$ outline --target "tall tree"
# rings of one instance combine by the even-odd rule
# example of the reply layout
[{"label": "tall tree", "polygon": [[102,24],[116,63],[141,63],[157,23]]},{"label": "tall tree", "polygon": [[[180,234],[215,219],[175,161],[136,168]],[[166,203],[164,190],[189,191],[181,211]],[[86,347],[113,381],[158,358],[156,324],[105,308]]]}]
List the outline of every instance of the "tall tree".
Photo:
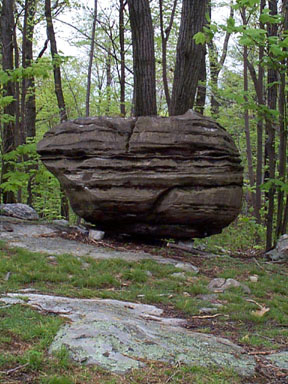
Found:
[{"label": "tall tree", "polygon": [[195,110],[198,112],[203,115],[204,113],[206,98],[206,93],[207,95],[206,88],[207,77],[206,60],[205,56],[204,54],[201,64],[201,66],[199,74],[198,84],[196,101]]},{"label": "tall tree", "polygon": [[172,10],[170,16],[169,22],[167,28],[164,28],[164,17],[163,12],[164,14],[163,5],[163,0],[159,0],[159,4],[160,26],[161,33],[162,53],[162,76],[164,88],[165,95],[168,108],[169,110],[170,100],[171,100],[168,82],[167,69],[167,46],[169,38],[173,24],[174,19],[178,0],[174,0]]},{"label": "tall tree", "polygon": [[193,108],[195,96],[198,84],[199,73],[205,52],[205,46],[197,44],[193,38],[196,33],[202,31],[205,21],[205,13],[207,9],[208,0],[197,0],[193,1],[189,0],[183,0],[180,29],[177,46],[177,52],[172,94],[169,112],[170,115],[177,115],[185,113],[188,109]]},{"label": "tall tree", "polygon": [[151,13],[148,0],[128,0],[130,20],[132,35],[133,57],[134,79],[135,104],[134,111],[135,116],[157,115],[156,94],[155,65],[154,34]]},{"label": "tall tree", "polygon": [[120,113],[122,117],[125,117],[126,113],[125,100],[126,86],[125,81],[126,77],[125,64],[125,33],[124,16],[125,4],[124,0],[120,0],[119,17],[119,31],[120,53],[120,62],[121,60],[120,67]]},{"label": "tall tree", "polygon": [[[287,148],[287,91],[286,87],[287,69],[288,59],[286,54],[283,58],[281,64],[279,78],[280,76],[279,103],[279,125],[280,129],[279,134],[279,177],[282,182],[286,182],[287,155],[286,156]],[[278,193],[277,225],[276,234],[278,239],[278,237],[286,232],[286,228],[283,224],[283,215],[285,223],[284,206],[284,193],[281,189]],[[288,0],[282,0],[283,28],[282,26],[283,34],[288,33]],[[284,53],[287,53],[287,48],[283,48]]]},{"label": "tall tree", "polygon": [[[52,18],[51,4],[51,0],[45,0],[45,15],[47,27],[47,37],[49,40],[52,59],[53,65],[54,81],[55,87],[55,92],[57,99],[60,117],[60,121],[62,122],[67,120],[67,115],[62,86],[60,65],[55,34]],[[65,195],[63,190],[61,190],[62,194],[61,201],[61,215],[68,219],[69,217],[69,208],[68,201]]]},{"label": "tall tree", "polygon": [[[22,127],[21,132],[24,137],[35,137],[36,132],[35,128],[36,124],[36,113],[35,90],[35,80],[33,74],[28,77],[23,77],[22,82],[21,116],[21,123]],[[33,39],[35,22],[36,4],[36,0],[25,0],[24,11],[23,33],[22,46],[22,67],[26,68],[32,65],[33,59]]]},{"label": "tall tree", "polygon": [[[14,20],[14,0],[2,0],[1,17],[1,27],[2,65],[3,71],[7,72],[9,77],[9,71],[12,71],[14,67],[13,58],[13,39],[15,23]],[[4,155],[15,149],[15,134],[16,136],[15,127],[16,108],[15,95],[15,85],[11,78],[3,85],[3,95],[8,98],[3,112],[5,117],[2,127],[2,154]],[[2,181],[5,181],[7,172],[11,170],[11,165],[2,158],[2,172],[1,177]],[[13,192],[3,192],[3,203],[11,203],[15,202],[15,197]]]},{"label": "tall tree", "polygon": [[[219,110],[220,104],[218,100],[218,88],[219,76],[220,72],[223,67],[227,57],[229,41],[231,36],[231,31],[227,28],[225,35],[222,49],[222,53],[219,54],[215,41],[211,40],[208,44],[209,56],[210,72],[211,90],[212,88],[211,97],[211,112],[213,117],[217,118],[219,114]],[[233,0],[230,0],[230,13],[229,17],[231,20],[234,16]],[[212,11],[211,0],[209,0],[209,15],[210,21],[212,16]]]},{"label": "tall tree", "polygon": [[[245,105],[244,110],[244,122],[245,128],[246,146],[246,150],[248,169],[248,173],[249,183],[251,190],[253,189],[255,182],[254,172],[253,167],[253,160],[251,144],[250,123],[249,119],[248,96],[249,85],[248,76],[248,49],[247,45],[244,45],[243,50],[243,77],[244,101]],[[245,5],[241,10],[241,15],[243,23],[244,28],[247,28],[248,22],[246,14],[246,10]],[[251,196],[252,204],[255,214],[255,196],[253,192],[249,195]]]},{"label": "tall tree", "polygon": [[58,53],[56,40],[54,28],[52,18],[51,4],[51,0],[45,0],[45,15],[47,27],[47,37],[50,43],[50,47],[53,65],[54,80],[55,86],[55,92],[57,99],[60,117],[61,122],[67,120],[67,114],[62,87],[61,72]]},{"label": "tall tree", "polygon": [[[266,116],[266,150],[268,158],[268,173],[269,179],[275,180],[275,169],[276,165],[275,152],[275,128],[273,122],[273,115]],[[272,111],[276,109],[277,103],[277,80],[278,82],[277,70],[271,65],[268,70],[267,79],[267,89],[268,87],[267,102],[268,108]],[[270,249],[272,247],[273,235],[274,202],[275,187],[272,185],[268,193],[268,203],[267,222],[266,245],[266,249]],[[276,37],[278,32],[278,25],[276,24],[268,23],[268,38],[272,39]],[[269,6],[270,14],[274,16],[278,14],[277,0],[269,0]]]},{"label": "tall tree", "polygon": [[93,20],[92,27],[91,40],[89,58],[88,72],[87,79],[86,101],[86,116],[89,116],[90,110],[90,104],[91,84],[92,68],[93,62],[95,43],[95,37],[97,18],[97,12],[98,0],[94,0],[94,5]]},{"label": "tall tree", "polygon": [[[265,106],[264,93],[264,81],[265,69],[263,64],[264,52],[264,46],[262,43],[259,47],[258,62],[258,77],[254,67],[252,63],[247,59],[247,63],[251,78],[253,82],[255,90],[258,107],[257,126],[257,151],[256,158],[257,156],[256,175],[256,183],[255,206],[255,215],[258,223],[261,224],[261,216],[260,212],[262,207],[262,195],[261,186],[263,182],[263,107]],[[264,25],[261,20],[261,16],[266,6],[266,0],[260,0],[260,21],[259,26],[261,30],[264,30]]]}]

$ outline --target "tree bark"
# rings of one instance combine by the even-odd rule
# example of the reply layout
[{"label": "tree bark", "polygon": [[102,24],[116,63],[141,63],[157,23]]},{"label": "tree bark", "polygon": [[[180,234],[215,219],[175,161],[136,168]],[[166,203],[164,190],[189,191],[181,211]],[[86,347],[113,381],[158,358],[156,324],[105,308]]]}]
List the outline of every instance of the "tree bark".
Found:
[{"label": "tree bark", "polygon": [[[266,147],[268,158],[268,167],[269,179],[275,179],[275,132],[271,116],[266,117],[266,132],[267,138]],[[272,185],[268,193],[268,204],[267,221],[266,244],[266,250],[271,249],[272,245],[273,237],[273,229],[274,207],[274,203],[275,187]],[[277,105],[277,71],[273,68],[269,68],[268,71],[267,88],[268,86],[268,97],[267,102],[270,110],[275,110]],[[277,15],[278,11],[277,6],[277,0],[269,0],[269,6],[270,14]],[[277,36],[277,30],[278,28],[276,24],[268,24],[268,36]]]},{"label": "tree bark", "polygon": [[120,0],[119,19],[119,31],[120,53],[120,105],[120,113],[122,117],[126,116],[125,96],[126,90],[126,85],[125,80],[126,82],[125,63],[125,32],[124,17],[124,13],[125,5],[124,0]]},{"label": "tree bark", "polygon": [[107,116],[109,116],[111,107],[111,92],[112,80],[111,61],[111,56],[108,52],[108,54],[106,58],[106,96],[107,100],[106,111],[105,111]]},{"label": "tree bark", "polygon": [[156,92],[155,58],[154,43],[154,34],[151,13],[148,0],[128,0],[130,20],[132,35],[133,57],[134,78],[135,104],[134,112],[135,116],[157,115]]},{"label": "tree bark", "polygon": [[[3,72],[13,70],[13,42],[14,20],[14,1],[10,0],[2,0],[1,19],[2,65]],[[15,89],[15,85],[11,79],[10,81],[3,85],[3,94],[9,97],[13,97],[13,101],[6,106],[3,111],[5,115],[9,116],[10,120],[4,123],[2,127],[2,154],[4,155],[15,149],[15,124],[14,120],[16,116]],[[6,181],[5,174],[12,169],[10,164],[5,161],[2,156],[2,164],[1,181]],[[3,192],[3,203],[15,203],[15,198],[14,193],[10,192]]]},{"label": "tree bark", "polygon": [[[263,118],[261,112],[258,116],[257,127],[257,155],[256,178],[256,196],[255,194],[256,219],[259,224],[261,223],[262,194],[261,187],[263,180]],[[260,46],[259,49],[258,79],[257,87],[255,87],[259,106],[262,107],[265,105],[264,96],[264,77],[265,73],[263,65],[262,66],[264,55],[264,47]],[[262,14],[265,8],[266,4],[266,0],[261,0],[260,7],[260,14]],[[264,24],[260,22],[260,28],[264,30]]]},{"label": "tree bark", "polygon": [[206,84],[207,80],[206,61],[205,57],[204,55],[201,65],[201,69],[200,69],[198,86],[197,90],[196,105],[196,111],[203,115],[204,114],[206,98]]},{"label": "tree bark", "polygon": [[[62,122],[67,120],[67,114],[66,109],[62,87],[61,74],[60,65],[58,61],[58,53],[56,39],[53,25],[51,7],[51,0],[45,0],[45,15],[47,26],[47,36],[50,42],[50,47],[53,64],[53,68],[55,88],[55,92],[57,99],[60,117],[60,121]],[[69,206],[67,198],[64,193],[63,189],[61,187],[61,216],[66,218],[68,221],[69,217]]]},{"label": "tree bark", "polygon": [[47,26],[47,36],[50,42],[50,47],[53,64],[53,68],[55,88],[55,92],[57,99],[60,117],[60,121],[62,122],[67,120],[67,114],[66,109],[63,92],[62,88],[61,73],[59,61],[58,54],[56,39],[53,25],[51,7],[51,0],[45,0],[45,15]]},{"label": "tree bark", "polygon": [[86,117],[88,117],[90,113],[90,103],[91,87],[91,83],[92,69],[94,53],[95,41],[95,37],[97,18],[97,14],[98,0],[94,0],[94,7],[93,20],[91,37],[91,41],[89,57],[89,61],[87,79],[86,101]]},{"label": "tree bark", "polygon": [[[222,51],[221,57],[218,57],[218,51],[215,43],[212,41],[208,43],[209,57],[210,70],[211,86],[212,90],[211,95],[211,113],[214,118],[218,118],[219,114],[219,110],[220,104],[218,100],[218,87],[219,75],[222,68],[225,62],[227,56],[228,50],[229,41],[231,36],[231,33],[227,31],[225,35]],[[233,19],[234,15],[233,0],[230,3],[230,13],[229,17]],[[212,14],[211,5],[211,1],[209,1],[209,14],[211,19]]]},{"label": "tree bark", "polygon": [[[248,173],[249,183],[251,190],[249,194],[251,198],[251,204],[253,208],[254,214],[255,216],[255,196],[252,190],[254,186],[255,182],[253,166],[253,161],[251,144],[250,125],[249,119],[248,98],[248,67],[248,50],[247,46],[244,46],[243,51],[243,64],[244,98],[245,105],[244,110],[244,119],[245,129],[246,145],[246,149],[248,169]],[[246,10],[244,6],[241,11],[241,14],[243,22],[243,26],[246,27],[247,25]]]},{"label": "tree bark", "polygon": [[202,30],[205,23],[205,14],[208,2],[207,0],[197,0],[193,1],[189,0],[183,0],[180,29],[177,46],[176,65],[174,75],[173,87],[171,101],[169,111],[169,115],[180,115],[185,113],[189,109],[193,108],[195,96],[198,84],[199,73],[204,54],[204,50],[202,45],[197,45],[194,39],[193,40],[194,35]]},{"label": "tree bark", "polygon": [[[33,74],[31,76],[23,78],[22,83],[21,117],[21,123],[22,127],[21,130],[25,140],[26,137],[35,137],[36,133],[36,111],[35,88],[35,80]],[[24,15],[23,37],[22,50],[22,67],[26,68],[32,65],[33,59],[33,40],[35,20],[34,21],[36,10],[36,0],[25,0]]]},{"label": "tree bark", "polygon": [[[279,177],[282,182],[286,182],[287,154],[286,156],[287,148],[287,101],[286,93],[287,95],[286,86],[287,64],[287,59],[284,59],[281,64],[280,75],[279,105],[279,125],[280,129],[279,136],[280,141],[279,144]],[[282,234],[284,234],[283,215],[284,217],[284,192],[279,190],[278,195],[277,224],[276,234],[277,238]],[[288,30],[288,0],[282,0],[283,26],[283,30],[286,31]],[[284,48],[283,50],[288,51]]]},{"label": "tree bark", "polygon": [[163,82],[166,101],[169,111],[170,101],[171,101],[169,87],[168,83],[167,68],[167,45],[172,27],[175,15],[178,0],[174,0],[172,9],[168,26],[164,31],[163,7],[163,0],[159,0],[160,25],[161,34],[162,52],[162,76]]}]

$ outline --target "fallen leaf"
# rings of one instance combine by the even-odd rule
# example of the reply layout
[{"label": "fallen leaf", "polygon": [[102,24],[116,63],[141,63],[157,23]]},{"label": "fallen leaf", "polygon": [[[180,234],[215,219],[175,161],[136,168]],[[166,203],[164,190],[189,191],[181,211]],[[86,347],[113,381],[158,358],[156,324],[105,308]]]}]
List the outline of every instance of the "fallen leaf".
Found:
[{"label": "fallen leaf", "polygon": [[250,312],[252,313],[252,315],[259,317],[263,317],[269,310],[270,312],[270,308],[266,307],[262,307],[261,309],[254,311]]}]

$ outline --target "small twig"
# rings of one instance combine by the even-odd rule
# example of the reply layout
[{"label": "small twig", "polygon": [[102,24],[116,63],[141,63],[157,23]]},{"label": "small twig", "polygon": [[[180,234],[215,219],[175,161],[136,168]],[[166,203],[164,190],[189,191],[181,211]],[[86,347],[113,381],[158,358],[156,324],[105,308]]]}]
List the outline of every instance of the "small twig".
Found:
[{"label": "small twig", "polygon": [[248,355],[269,355],[275,353],[275,351],[251,351],[253,352],[248,352]]},{"label": "small twig", "polygon": [[180,370],[176,370],[166,381],[165,383],[167,384],[168,383],[180,372]]},{"label": "small twig", "polygon": [[244,299],[248,302],[250,302],[256,305],[261,309],[262,309],[266,306],[263,306],[254,300],[250,299]]},{"label": "small twig", "polygon": [[266,269],[262,266],[260,264],[255,257],[253,259],[254,261],[260,269],[264,270]]},{"label": "small twig", "polygon": [[24,368],[30,364],[28,363],[26,363],[26,364],[18,366],[5,372],[7,376],[8,375],[9,375],[19,370]]},{"label": "small twig", "polygon": [[219,314],[209,315],[197,316],[193,316],[190,318],[197,319],[203,319],[216,318],[220,316],[225,316],[227,315],[221,314],[217,313]]}]

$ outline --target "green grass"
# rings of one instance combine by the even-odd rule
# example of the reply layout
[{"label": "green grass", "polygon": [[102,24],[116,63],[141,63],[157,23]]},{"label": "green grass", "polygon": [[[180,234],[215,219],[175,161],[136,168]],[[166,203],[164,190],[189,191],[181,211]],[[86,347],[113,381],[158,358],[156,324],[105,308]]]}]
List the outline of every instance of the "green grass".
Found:
[{"label": "green grass", "polygon": [[[14,292],[26,288],[33,288],[38,292],[66,296],[84,298],[108,298],[166,306],[171,311],[176,310],[177,314],[189,318],[199,315],[199,309],[210,304],[197,299],[197,295],[209,293],[207,287],[211,277],[235,278],[250,287],[252,294],[245,294],[241,288],[234,288],[218,296],[219,302],[224,306],[216,311],[220,316],[215,319],[198,320],[196,331],[201,332],[211,332],[221,336],[230,337],[241,345],[260,350],[277,350],[285,347],[288,342],[288,311],[287,292],[288,268],[284,265],[265,264],[263,260],[256,263],[252,260],[238,259],[233,257],[205,258],[199,260],[200,273],[196,276],[192,273],[185,273],[186,278],[176,277],[172,274],[181,271],[173,266],[146,260],[135,262],[129,262],[118,259],[100,260],[63,255],[52,258],[44,254],[31,252],[21,249],[10,249],[2,242],[0,246],[0,293]],[[4,306],[0,304],[0,370],[5,381],[5,372],[14,367],[23,366],[15,376],[15,383],[23,382],[22,374],[32,377],[35,384],[54,384],[133,383],[165,383],[168,379],[168,383],[241,383],[239,377],[228,370],[181,367],[170,368],[166,365],[148,363],[147,369],[133,372],[125,376],[116,376],[94,367],[79,367],[70,361],[65,349],[52,358],[47,355],[48,347],[64,320],[56,316],[42,314],[24,305]],[[245,299],[251,299],[271,310],[262,317],[256,317],[252,312],[258,309],[256,304]],[[258,283],[251,283],[248,276],[258,274]],[[5,277],[10,271],[10,278],[6,282]],[[19,292],[19,296],[25,297],[25,293]]]}]

